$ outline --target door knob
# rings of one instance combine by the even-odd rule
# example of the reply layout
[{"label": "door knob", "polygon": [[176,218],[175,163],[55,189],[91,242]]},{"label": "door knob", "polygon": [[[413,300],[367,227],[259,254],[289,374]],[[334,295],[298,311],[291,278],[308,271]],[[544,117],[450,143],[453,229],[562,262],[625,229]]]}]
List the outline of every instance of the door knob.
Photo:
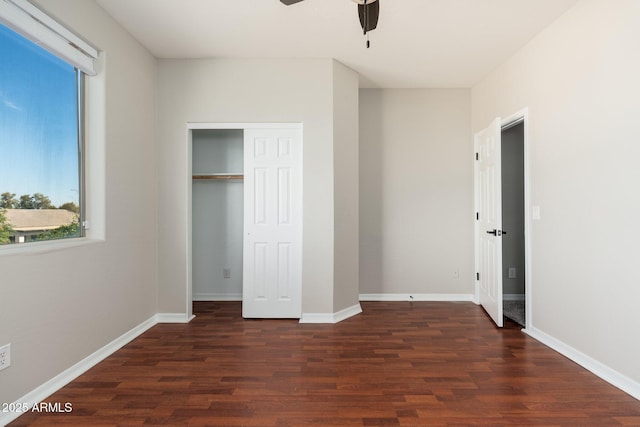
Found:
[{"label": "door knob", "polygon": [[491,231],[486,231],[487,234],[491,234],[495,236],[497,236],[497,230],[495,229]]}]

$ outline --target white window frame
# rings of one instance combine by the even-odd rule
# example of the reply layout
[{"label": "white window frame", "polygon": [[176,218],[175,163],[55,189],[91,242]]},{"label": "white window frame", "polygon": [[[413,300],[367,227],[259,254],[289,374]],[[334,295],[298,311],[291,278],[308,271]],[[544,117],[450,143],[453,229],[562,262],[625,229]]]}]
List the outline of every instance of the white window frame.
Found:
[{"label": "white window frame", "polygon": [[33,42],[82,71],[89,76],[96,75],[94,62],[98,57],[98,50],[27,0],[0,0],[0,22]]},{"label": "white window frame", "polygon": [[79,147],[82,157],[79,167],[81,172],[80,183],[82,194],[80,200],[82,219],[83,236],[71,238],[0,246],[0,256],[10,255],[46,253],[105,241],[105,104],[105,86],[104,73],[99,72],[104,66],[104,59],[98,50],[27,0],[0,0],[0,23],[6,26],[74,66],[84,73],[83,96],[78,105],[83,110],[79,117],[79,136],[83,141]]}]

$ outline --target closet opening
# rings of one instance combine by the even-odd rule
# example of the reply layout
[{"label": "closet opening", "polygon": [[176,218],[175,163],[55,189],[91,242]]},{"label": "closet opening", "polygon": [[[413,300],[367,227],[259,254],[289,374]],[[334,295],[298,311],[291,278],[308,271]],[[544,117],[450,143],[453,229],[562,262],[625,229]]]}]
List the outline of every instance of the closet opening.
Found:
[{"label": "closet opening", "polygon": [[243,195],[244,187],[244,167],[243,163],[244,129],[192,129],[192,299],[192,301],[241,301],[243,282],[243,229],[244,207]]},{"label": "closet opening", "polygon": [[243,318],[300,318],[302,287],[302,246],[303,134],[302,123],[189,123],[187,137],[187,184],[188,190],[186,236],[186,288],[187,318],[193,317],[193,301],[241,301]]}]

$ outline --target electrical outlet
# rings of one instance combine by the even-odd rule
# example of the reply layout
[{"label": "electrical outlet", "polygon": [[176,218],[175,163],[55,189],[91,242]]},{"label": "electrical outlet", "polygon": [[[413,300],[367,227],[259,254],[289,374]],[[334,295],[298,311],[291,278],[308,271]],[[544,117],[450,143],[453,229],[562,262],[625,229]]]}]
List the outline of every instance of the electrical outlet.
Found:
[{"label": "electrical outlet", "polygon": [[517,272],[516,268],[512,267],[511,266],[508,270],[508,277],[509,279],[513,279],[517,277],[516,272],[517,274]]},{"label": "electrical outlet", "polygon": [[229,268],[224,268],[223,271],[223,278],[227,279],[230,278],[231,278],[231,269]]},{"label": "electrical outlet", "polygon": [[9,367],[10,365],[10,344],[7,344],[1,347],[0,348],[0,370],[2,370]]}]

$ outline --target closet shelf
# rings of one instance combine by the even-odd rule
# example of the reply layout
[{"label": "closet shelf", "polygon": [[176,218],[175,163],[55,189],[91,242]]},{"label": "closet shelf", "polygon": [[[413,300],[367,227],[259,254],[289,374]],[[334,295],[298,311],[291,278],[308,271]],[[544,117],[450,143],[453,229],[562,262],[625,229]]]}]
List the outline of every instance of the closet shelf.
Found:
[{"label": "closet shelf", "polygon": [[244,178],[244,174],[233,173],[217,173],[213,174],[196,174],[191,177],[195,180],[241,180]]}]

